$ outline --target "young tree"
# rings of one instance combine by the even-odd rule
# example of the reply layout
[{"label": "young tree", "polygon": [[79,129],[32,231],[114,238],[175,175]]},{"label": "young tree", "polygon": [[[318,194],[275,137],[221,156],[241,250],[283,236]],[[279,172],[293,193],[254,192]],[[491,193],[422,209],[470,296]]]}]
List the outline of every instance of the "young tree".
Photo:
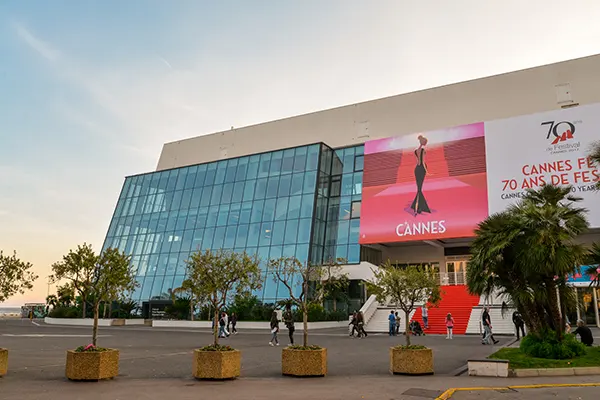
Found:
[{"label": "young tree", "polygon": [[64,256],[62,261],[54,263],[52,266],[53,274],[50,279],[54,283],[63,280],[68,280],[81,297],[82,303],[82,318],[86,318],[87,314],[87,303],[95,271],[97,258],[92,248],[92,245],[85,244],[78,246],[75,251],[71,250]]},{"label": "young tree", "polygon": [[374,277],[372,281],[367,282],[370,291],[375,294],[381,303],[389,299],[399,307],[405,313],[405,331],[406,345],[410,347],[410,331],[409,327],[410,319],[410,314],[415,308],[417,304],[428,302],[435,307],[441,300],[441,291],[439,281],[433,273],[423,268],[416,266],[409,266],[405,268],[398,268],[392,265],[389,260],[385,264],[377,269],[373,269]]},{"label": "young tree", "polygon": [[182,282],[181,287],[173,289],[172,294],[172,300],[175,301],[175,297],[179,294],[184,293],[189,295],[190,301],[190,320],[193,321],[194,319],[194,311],[196,306],[204,304],[206,302],[206,298],[204,296],[198,288],[190,279],[187,279]]},{"label": "young tree", "polygon": [[103,253],[98,256],[93,256],[96,260],[94,274],[91,282],[89,294],[93,301],[94,320],[93,329],[92,344],[96,347],[97,339],[99,312],[99,307],[100,303],[114,297],[120,298],[124,297],[124,294],[134,290],[137,284],[135,280],[135,270],[131,263],[131,257],[114,248],[108,248]]},{"label": "young tree", "polygon": [[30,271],[32,264],[19,260],[15,251],[12,256],[4,255],[2,251],[0,251],[0,303],[6,300],[16,294],[22,294],[27,290],[31,290],[33,287],[33,283],[39,276]]},{"label": "young tree", "polygon": [[329,290],[335,287],[334,281],[342,281],[346,276],[342,274],[340,265],[343,261],[341,259],[329,262],[323,265],[313,265],[311,262],[303,263],[294,257],[285,257],[277,259],[270,260],[269,265],[271,270],[275,276],[274,280],[284,285],[289,293],[289,297],[294,305],[298,307],[302,313],[303,317],[303,346],[308,347],[308,309],[311,304],[317,304],[321,305]]},{"label": "young tree", "polygon": [[58,303],[63,307],[70,307],[75,297],[74,290],[72,286],[71,282],[68,282],[63,285],[57,287],[57,291]]},{"label": "young tree", "polygon": [[245,253],[238,253],[222,250],[213,251],[207,250],[194,252],[186,262],[186,273],[189,287],[193,287],[197,298],[206,298],[214,310],[214,347],[218,346],[219,315],[221,310],[226,304],[229,298],[235,294],[245,295],[261,287],[261,276],[258,258]]},{"label": "young tree", "polygon": [[326,300],[332,300],[333,306],[333,311],[336,312],[337,310],[338,300],[347,304],[349,299],[348,292],[350,284],[350,280],[345,276],[341,276],[339,277],[334,277],[330,280],[325,282]]}]

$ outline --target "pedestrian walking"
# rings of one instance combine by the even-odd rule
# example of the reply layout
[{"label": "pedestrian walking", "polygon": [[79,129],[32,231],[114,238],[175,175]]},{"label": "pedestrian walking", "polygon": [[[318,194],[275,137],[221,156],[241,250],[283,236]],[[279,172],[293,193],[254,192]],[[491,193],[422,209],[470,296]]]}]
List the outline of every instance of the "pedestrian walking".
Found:
[{"label": "pedestrian walking", "polygon": [[365,337],[369,336],[368,335],[364,328],[364,317],[363,313],[359,311],[357,314],[358,338]]},{"label": "pedestrian walking", "polygon": [[522,317],[522,316],[518,310],[513,311],[512,320],[515,327],[517,338],[517,340],[520,340],[521,336],[521,332],[523,337],[525,336],[524,325],[524,321]]},{"label": "pedestrian walking", "polygon": [[237,314],[234,312],[232,312],[231,318],[230,323],[231,321],[231,333],[236,334],[237,334],[237,328],[236,330],[237,320]]},{"label": "pedestrian walking", "polygon": [[276,311],[273,311],[270,323],[272,337],[269,343],[270,346],[275,346],[273,345],[279,346],[278,336],[279,326],[279,322]]},{"label": "pedestrian walking", "polygon": [[421,308],[422,316],[423,323],[424,329],[428,329],[428,309],[425,303]]},{"label": "pedestrian walking", "polygon": [[447,331],[447,335],[446,339],[453,339],[453,334],[454,320],[451,314],[452,313],[448,313],[446,317],[446,322],[445,320]]},{"label": "pedestrian walking", "polygon": [[294,331],[295,333],[294,317],[291,309],[291,305],[287,303],[285,312],[283,314],[283,319],[286,326],[288,330],[288,333],[290,342],[290,346],[294,346]]},{"label": "pedestrian walking", "polygon": [[219,320],[219,337],[222,338],[228,337],[229,335],[228,331],[226,329],[226,325],[227,321],[226,320],[226,315],[224,311],[221,315],[221,317]]},{"label": "pedestrian walking", "polygon": [[359,334],[358,329],[358,317],[357,312],[354,312],[352,316],[352,318],[349,324],[350,325],[352,325],[352,330],[349,336],[353,338],[356,331],[358,335]]},{"label": "pedestrian walking", "polygon": [[400,324],[400,319],[398,313],[399,312],[395,312],[395,335],[397,335],[399,334]]},{"label": "pedestrian walking", "polygon": [[487,344],[491,344],[492,341],[495,344],[499,342],[493,338],[491,320],[489,312],[489,307],[485,307],[482,316],[482,323],[484,330],[484,332],[482,340],[482,344],[486,345]]},{"label": "pedestrian walking", "polygon": [[389,325],[389,336],[394,336],[395,334],[395,316],[394,311],[390,311],[390,313],[388,317]]}]

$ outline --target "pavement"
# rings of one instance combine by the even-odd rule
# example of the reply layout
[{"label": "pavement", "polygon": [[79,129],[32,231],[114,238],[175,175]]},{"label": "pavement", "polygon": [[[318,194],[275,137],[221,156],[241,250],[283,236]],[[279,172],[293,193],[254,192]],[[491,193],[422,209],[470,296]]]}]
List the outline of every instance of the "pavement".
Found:
[{"label": "pavement", "polygon": [[[446,340],[444,336],[412,337],[412,343],[426,345],[434,350],[435,375],[426,377],[402,377],[389,375],[389,346],[404,342],[404,336],[371,335],[364,339],[351,339],[344,330],[320,330],[309,333],[309,342],[328,348],[328,374],[326,378],[298,379],[281,377],[281,348],[268,346],[270,332],[248,331],[221,341],[242,350],[242,378],[229,382],[198,382],[191,377],[192,349],[211,343],[211,334],[206,331],[141,327],[100,327],[98,346],[118,348],[121,352],[120,373],[115,380],[90,384],[69,382],[64,377],[66,350],[90,343],[91,327],[62,327],[24,320],[0,320],[0,347],[9,348],[9,372],[0,382],[0,400],[45,399],[58,398],[62,400],[75,399],[187,399],[208,398],[212,400],[236,398],[245,399],[386,399],[435,399],[451,388],[507,387],[511,385],[563,383],[600,383],[600,377],[573,377],[522,379],[475,378],[455,375],[462,371],[468,359],[485,357],[514,339],[498,337],[501,341],[498,346],[482,346],[477,336],[457,336],[452,340]],[[510,389],[486,391],[458,391],[451,395],[452,399],[520,399],[566,398],[597,399],[600,388],[581,388]],[[281,344],[287,344],[287,336],[281,335]],[[296,341],[300,340],[302,335],[296,334]]]}]

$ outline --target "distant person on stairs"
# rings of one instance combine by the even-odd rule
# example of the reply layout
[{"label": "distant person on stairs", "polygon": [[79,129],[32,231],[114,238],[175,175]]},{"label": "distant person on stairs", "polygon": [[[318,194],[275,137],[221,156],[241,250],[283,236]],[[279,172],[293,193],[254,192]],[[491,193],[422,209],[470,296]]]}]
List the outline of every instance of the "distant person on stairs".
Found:
[{"label": "distant person on stairs", "polygon": [[428,309],[425,303],[421,308],[423,324],[425,330],[429,328],[428,323]]}]

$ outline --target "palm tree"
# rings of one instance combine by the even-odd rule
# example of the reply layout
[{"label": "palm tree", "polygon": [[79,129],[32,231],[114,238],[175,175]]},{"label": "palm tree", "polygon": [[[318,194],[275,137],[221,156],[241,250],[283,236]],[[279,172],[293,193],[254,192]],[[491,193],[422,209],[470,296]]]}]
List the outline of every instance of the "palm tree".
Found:
[{"label": "palm tree", "polygon": [[567,276],[572,273],[584,262],[586,251],[584,247],[575,243],[574,239],[589,227],[585,216],[586,210],[575,206],[581,199],[571,196],[571,187],[561,187],[546,185],[538,189],[527,191],[522,201],[503,212],[492,215],[479,225],[471,250],[472,256],[467,273],[467,284],[470,292],[479,295],[489,295],[494,292],[510,296],[514,305],[523,315],[530,332],[539,333],[548,325],[555,331],[561,341],[564,328],[561,314],[561,308],[574,306],[576,300],[573,290],[567,284]]},{"label": "palm tree", "polygon": [[46,298],[46,302],[47,306],[53,308],[53,309],[57,306],[58,302],[58,299],[56,295],[48,295]]},{"label": "palm tree", "polygon": [[600,243],[594,243],[589,251],[587,259],[587,263],[589,266],[584,272],[584,274],[588,275],[592,281],[592,285],[600,286],[600,274],[598,273],[600,268]]}]

